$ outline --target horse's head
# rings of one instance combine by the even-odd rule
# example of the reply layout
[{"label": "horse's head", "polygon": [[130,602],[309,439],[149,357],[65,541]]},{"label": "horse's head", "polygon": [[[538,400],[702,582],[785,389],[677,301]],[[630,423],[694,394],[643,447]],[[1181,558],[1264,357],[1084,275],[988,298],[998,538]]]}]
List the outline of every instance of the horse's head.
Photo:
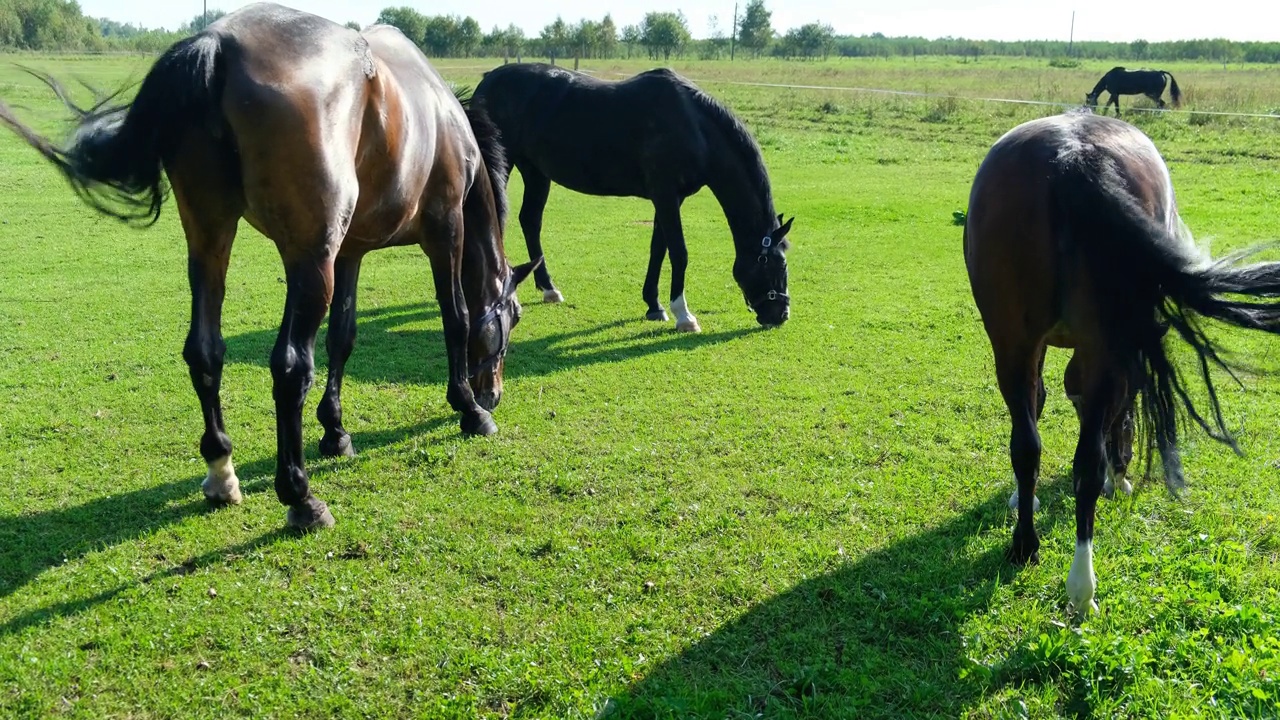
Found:
[{"label": "horse's head", "polygon": [[501,402],[503,388],[502,375],[511,332],[522,317],[522,308],[516,296],[516,287],[542,263],[542,258],[509,269],[501,291],[497,298],[488,303],[482,315],[472,319],[472,326],[468,335],[469,382],[478,404],[486,410],[491,411]]},{"label": "horse's head", "polygon": [[1099,93],[1087,93],[1085,103],[1088,106],[1092,108],[1096,108],[1099,95]]},{"label": "horse's head", "polygon": [[766,234],[758,244],[739,246],[733,270],[734,277],[742,291],[747,305],[756,314],[757,322],[766,327],[777,327],[789,318],[789,296],[787,292],[788,273],[785,253],[789,246],[786,236],[791,228],[794,217],[783,222],[783,215],[777,215],[777,226]]}]

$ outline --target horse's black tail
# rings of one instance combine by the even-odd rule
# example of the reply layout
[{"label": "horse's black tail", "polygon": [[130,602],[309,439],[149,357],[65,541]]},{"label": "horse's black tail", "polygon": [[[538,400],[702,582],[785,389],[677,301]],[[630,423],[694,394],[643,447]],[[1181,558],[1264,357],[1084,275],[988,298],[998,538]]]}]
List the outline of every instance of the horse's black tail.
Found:
[{"label": "horse's black tail", "polygon": [[1169,89],[1173,107],[1179,107],[1181,103],[1182,95],[1179,87],[1173,75],[1167,71],[1162,71],[1169,79]]},{"label": "horse's black tail", "polygon": [[[1188,239],[1180,238],[1149,215],[1133,197],[1111,162],[1095,160],[1065,161],[1054,180],[1056,226],[1065,230],[1066,248],[1074,248],[1105,300],[1103,326],[1108,344],[1125,364],[1142,397],[1139,408],[1148,442],[1160,453],[1168,487],[1176,494],[1183,484],[1177,441],[1181,411],[1212,437],[1240,452],[1224,420],[1210,370],[1214,364],[1235,377],[1236,368],[1202,329],[1201,320],[1206,317],[1238,327],[1280,334],[1280,301],[1265,302],[1259,299],[1280,297],[1280,262],[1244,264],[1240,261],[1257,250],[1235,254],[1214,263],[1200,257]],[[1208,412],[1202,415],[1188,393],[1185,377],[1168,356],[1169,328],[1196,353],[1199,374],[1207,390]]]},{"label": "horse's black tail", "polygon": [[98,211],[124,221],[156,222],[168,191],[162,175],[162,163],[176,152],[184,131],[193,124],[205,124],[217,119],[220,84],[220,43],[216,34],[205,32],[176,43],[160,56],[143,80],[136,96],[129,104],[113,103],[119,92],[86,109],[75,106],[55,78],[37,71],[28,71],[51,87],[77,117],[76,130],[65,147],[60,147],[16,118],[12,110],[0,102],[0,120],[56,166],[82,198]]}]

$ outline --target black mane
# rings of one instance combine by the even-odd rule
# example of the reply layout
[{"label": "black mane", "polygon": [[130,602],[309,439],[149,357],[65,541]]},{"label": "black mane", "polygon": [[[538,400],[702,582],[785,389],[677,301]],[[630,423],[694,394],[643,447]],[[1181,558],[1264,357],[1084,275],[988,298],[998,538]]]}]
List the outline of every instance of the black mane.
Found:
[{"label": "black mane", "polygon": [[488,174],[493,193],[500,226],[505,226],[507,215],[509,211],[506,183],[509,172],[509,163],[502,142],[501,132],[485,109],[483,98],[478,101],[473,99],[471,87],[455,85],[452,88],[455,96],[463,106],[475,137]]}]

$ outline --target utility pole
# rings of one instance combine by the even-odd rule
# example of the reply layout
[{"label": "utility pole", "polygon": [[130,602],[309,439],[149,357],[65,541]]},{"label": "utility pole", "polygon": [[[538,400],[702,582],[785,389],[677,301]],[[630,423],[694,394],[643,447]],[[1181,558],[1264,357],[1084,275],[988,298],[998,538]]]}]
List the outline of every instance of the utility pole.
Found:
[{"label": "utility pole", "polygon": [[1069,39],[1068,56],[1069,57],[1073,56],[1072,55],[1074,28],[1075,11],[1073,10],[1072,14]]},{"label": "utility pole", "polygon": [[734,60],[735,53],[736,35],[738,27],[737,23],[738,13],[738,4],[735,2],[733,17],[733,24],[731,30],[731,61]]}]

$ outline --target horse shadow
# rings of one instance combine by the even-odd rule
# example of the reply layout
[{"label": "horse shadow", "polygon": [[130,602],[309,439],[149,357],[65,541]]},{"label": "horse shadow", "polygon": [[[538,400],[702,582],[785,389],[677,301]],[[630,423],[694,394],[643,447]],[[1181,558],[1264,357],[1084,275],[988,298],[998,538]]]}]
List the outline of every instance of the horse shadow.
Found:
[{"label": "horse shadow", "polygon": [[[715,332],[675,333],[667,324],[638,319],[622,319],[533,338],[521,337],[524,324],[531,321],[531,306],[526,306],[524,322],[515,330],[504,365],[504,379],[539,376],[600,363],[612,363],[670,351],[688,350],[724,342],[765,330],[756,326]],[[444,384],[448,379],[448,363],[438,307],[434,304],[410,303],[358,311],[356,344],[344,372],[344,377],[374,383]],[[278,330],[272,328],[243,333],[225,338],[228,360],[267,367]],[[323,349],[327,325],[321,328],[317,341],[317,367],[328,360]],[[721,314],[710,310],[702,315],[712,317]]]},{"label": "horse shadow", "polygon": [[[992,528],[1008,527],[1007,495],[990,499],[939,526],[872,553],[837,570],[806,581],[765,602],[653,669],[626,692],[608,700],[599,717],[606,719],[669,717],[958,717],[994,686],[959,679],[968,665],[962,628],[968,619],[988,607],[997,586],[1010,582],[1019,570],[1004,559],[1005,543],[982,552],[969,552],[974,537]],[[1043,538],[1057,523],[1072,519],[1071,502],[1056,502],[1036,517]],[[1043,485],[1044,492],[1062,495],[1066,477]]]},{"label": "horse shadow", "polygon": [[[0,517],[0,599],[10,596],[49,569],[100,550],[144,536],[193,516],[220,511],[206,502],[200,490],[203,473],[197,476],[96,499],[78,506]],[[451,421],[446,417],[393,429],[353,433],[353,440],[362,451],[394,444],[404,439],[424,433]],[[270,493],[276,465],[275,457],[267,457],[236,465],[244,494]],[[13,620],[0,627],[0,635],[24,625]],[[308,450],[308,461],[316,465],[320,459],[313,444]],[[71,604],[83,609],[97,603],[92,601],[77,601]]]}]

